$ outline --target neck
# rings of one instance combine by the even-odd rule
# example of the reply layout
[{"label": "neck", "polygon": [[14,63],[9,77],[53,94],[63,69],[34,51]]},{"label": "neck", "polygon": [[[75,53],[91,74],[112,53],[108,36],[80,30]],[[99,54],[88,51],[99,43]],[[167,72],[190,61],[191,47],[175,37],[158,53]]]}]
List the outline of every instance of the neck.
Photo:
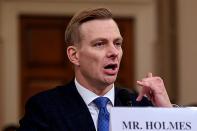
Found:
[{"label": "neck", "polygon": [[108,85],[106,84],[100,84],[96,82],[89,82],[88,80],[84,79],[82,79],[76,76],[76,78],[77,82],[85,88],[98,95],[99,96],[103,96],[109,91],[113,88],[113,84]]}]

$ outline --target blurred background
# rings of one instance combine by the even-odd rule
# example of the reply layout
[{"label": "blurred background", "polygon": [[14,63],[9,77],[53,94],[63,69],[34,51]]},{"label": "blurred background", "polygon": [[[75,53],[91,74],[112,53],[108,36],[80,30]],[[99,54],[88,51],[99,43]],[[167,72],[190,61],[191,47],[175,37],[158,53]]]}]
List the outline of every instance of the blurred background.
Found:
[{"label": "blurred background", "polygon": [[63,84],[73,79],[73,74],[72,67],[66,56],[66,50],[64,42],[64,31],[72,15],[76,12],[84,8],[103,7],[109,8],[112,12],[124,38],[124,42],[123,46],[124,54],[118,79],[116,84],[131,89],[136,87],[136,80],[140,79],[146,76],[149,71],[156,75],[161,76],[163,79],[172,102],[181,105],[195,105],[197,102],[196,88],[197,74],[196,66],[197,68],[197,43],[197,17],[196,13],[197,0],[0,0],[0,130],[10,125],[18,125],[18,121],[24,113],[24,106],[27,99],[38,92],[52,88],[57,85]]}]

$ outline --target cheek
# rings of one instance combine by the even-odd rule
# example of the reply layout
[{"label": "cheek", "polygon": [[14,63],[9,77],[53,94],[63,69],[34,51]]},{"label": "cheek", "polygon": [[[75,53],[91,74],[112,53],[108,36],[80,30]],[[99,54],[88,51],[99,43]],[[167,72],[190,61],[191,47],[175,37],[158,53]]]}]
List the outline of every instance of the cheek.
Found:
[{"label": "cheek", "polygon": [[119,54],[119,61],[121,61],[123,53],[122,49]]},{"label": "cheek", "polygon": [[80,62],[82,65],[86,65],[88,69],[89,68],[96,68],[100,66],[102,62],[102,58],[101,60],[102,57],[98,54],[101,54],[96,52],[85,50],[87,51],[84,51],[79,54],[80,55],[79,59],[80,57]]}]

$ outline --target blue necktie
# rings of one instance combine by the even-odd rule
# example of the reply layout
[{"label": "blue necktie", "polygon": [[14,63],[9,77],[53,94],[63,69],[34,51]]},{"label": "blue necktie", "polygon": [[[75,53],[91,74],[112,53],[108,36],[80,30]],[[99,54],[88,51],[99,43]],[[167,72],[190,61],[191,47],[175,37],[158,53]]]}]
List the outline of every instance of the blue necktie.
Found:
[{"label": "blue necktie", "polygon": [[94,102],[98,108],[99,110],[98,120],[97,131],[109,131],[109,112],[107,110],[106,106],[109,101],[110,100],[106,97],[99,97],[95,99]]}]

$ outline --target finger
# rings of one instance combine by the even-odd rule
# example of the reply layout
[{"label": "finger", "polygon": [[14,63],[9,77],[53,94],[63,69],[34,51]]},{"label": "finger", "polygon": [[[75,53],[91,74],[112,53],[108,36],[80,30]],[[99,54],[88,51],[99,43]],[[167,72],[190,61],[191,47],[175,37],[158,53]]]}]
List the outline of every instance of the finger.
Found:
[{"label": "finger", "polygon": [[143,86],[142,90],[140,91],[138,96],[136,100],[139,101],[141,101],[144,96],[144,95],[148,95],[150,98],[149,91],[150,93],[150,89],[147,87]]},{"label": "finger", "polygon": [[141,86],[143,86],[143,83],[141,81],[137,81],[137,84]]},{"label": "finger", "polygon": [[[139,93],[138,98],[137,96],[136,101],[141,101],[145,93],[144,89],[142,87],[142,89]],[[139,86],[143,86],[142,82],[141,81],[137,81],[137,83]]]},{"label": "finger", "polygon": [[137,97],[136,101],[141,101],[143,97],[145,94],[145,89],[143,87],[142,89],[139,93],[138,97]]},{"label": "finger", "polygon": [[146,81],[137,81],[137,84],[140,86],[146,87],[150,87],[151,85],[151,83]]},{"label": "finger", "polygon": [[150,90],[147,96],[149,97],[149,101],[150,99],[153,103],[154,97],[154,95],[152,91]]},{"label": "finger", "polygon": [[149,79],[150,78],[153,76],[151,72],[149,72],[148,75]]}]

